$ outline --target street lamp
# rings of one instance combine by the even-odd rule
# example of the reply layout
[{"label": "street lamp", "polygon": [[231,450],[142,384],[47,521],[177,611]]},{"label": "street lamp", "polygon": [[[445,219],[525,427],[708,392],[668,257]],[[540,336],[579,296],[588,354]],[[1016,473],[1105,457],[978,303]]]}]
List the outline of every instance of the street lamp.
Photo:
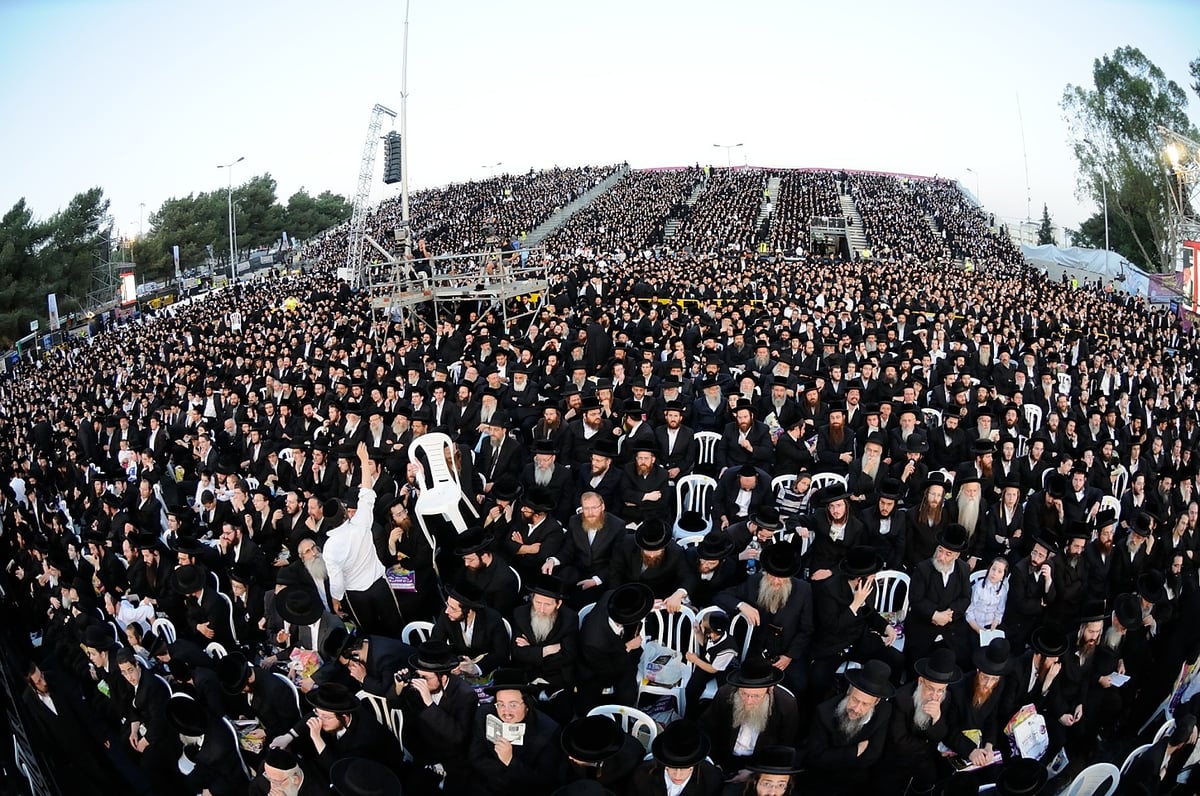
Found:
[{"label": "street lamp", "polygon": [[230,248],[230,274],[231,284],[236,283],[236,261],[234,233],[234,222],[232,198],[232,169],[234,165],[243,161],[245,156],[243,156],[228,164],[218,165],[217,169],[227,169],[229,174],[228,187],[228,221]]},{"label": "street lamp", "polygon": [[980,180],[979,173],[968,166],[965,170],[975,175],[976,188],[975,197],[978,204],[982,206],[980,187]]},{"label": "street lamp", "polygon": [[731,149],[736,148],[743,147],[743,143],[739,143],[731,145],[714,144],[712,145],[716,148],[722,148],[726,149],[727,155],[727,168],[731,168]]}]

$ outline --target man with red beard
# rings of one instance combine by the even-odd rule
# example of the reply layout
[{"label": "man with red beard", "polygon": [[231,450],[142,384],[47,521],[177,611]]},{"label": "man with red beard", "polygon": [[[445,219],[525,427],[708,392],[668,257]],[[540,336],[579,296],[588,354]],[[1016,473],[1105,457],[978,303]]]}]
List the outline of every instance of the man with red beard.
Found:
[{"label": "man with red beard", "polygon": [[848,473],[849,464],[855,458],[855,434],[845,426],[846,414],[844,404],[831,404],[828,411],[828,423],[818,429],[816,451],[816,456],[822,467],[826,471],[844,475]]},{"label": "man with red beard", "polygon": [[970,477],[978,478],[981,486],[982,494],[986,496],[993,494],[993,459],[995,451],[995,444],[992,440],[985,438],[972,440],[971,446],[972,460],[959,463],[954,469],[955,482],[961,484],[965,478]]},{"label": "man with red beard", "polygon": [[[949,735],[946,743],[962,760],[968,760],[975,765],[986,766],[991,762],[993,751],[1005,744],[1004,725],[1007,720],[1008,694],[1012,670],[1011,647],[1007,638],[997,638],[972,654],[976,670],[972,676],[963,679],[949,687],[952,723],[956,730]],[[972,730],[980,732],[979,740],[974,740],[965,733]]]},{"label": "man with red beard", "polygon": [[948,484],[943,474],[935,471],[926,479],[920,503],[914,508],[906,512],[905,523],[904,563],[906,569],[910,572],[923,561],[928,560],[933,554],[938,544],[937,539],[948,523],[948,514],[944,508],[944,499]]},{"label": "man with red beard", "polygon": [[639,440],[633,443],[633,460],[623,467],[626,483],[623,498],[622,517],[629,522],[643,522],[649,518],[665,522],[670,518],[670,486],[667,471],[657,464],[658,444],[653,440]]},{"label": "man with red beard", "polygon": [[[1071,706],[1086,704],[1088,698],[1089,688],[1094,680],[1093,673],[1096,652],[1103,633],[1106,616],[1103,601],[1089,603],[1084,607],[1074,644],[1074,648],[1061,658],[1063,670],[1063,694],[1065,703]],[[1072,749],[1078,748],[1086,758],[1095,742],[1095,731],[1091,718],[1084,710],[1081,721],[1074,723],[1067,736]]]},{"label": "man with red beard", "polygon": [[770,468],[774,459],[774,449],[770,432],[765,424],[755,419],[755,411],[752,403],[747,398],[738,400],[733,412],[733,421],[725,425],[717,450],[716,460],[719,468],[739,467],[747,464],[763,469]]}]

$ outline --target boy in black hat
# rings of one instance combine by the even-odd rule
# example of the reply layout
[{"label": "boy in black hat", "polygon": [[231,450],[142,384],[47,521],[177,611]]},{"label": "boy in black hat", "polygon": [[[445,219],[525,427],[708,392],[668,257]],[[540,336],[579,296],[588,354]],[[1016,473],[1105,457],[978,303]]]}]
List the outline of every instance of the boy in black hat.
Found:
[{"label": "boy in black hat", "polygon": [[652,760],[646,761],[635,771],[629,785],[631,796],[657,796],[661,794],[678,792],[687,796],[715,796],[723,789],[724,777],[720,769],[706,759],[710,746],[709,740],[695,724],[680,720],[669,724],[651,743]]}]

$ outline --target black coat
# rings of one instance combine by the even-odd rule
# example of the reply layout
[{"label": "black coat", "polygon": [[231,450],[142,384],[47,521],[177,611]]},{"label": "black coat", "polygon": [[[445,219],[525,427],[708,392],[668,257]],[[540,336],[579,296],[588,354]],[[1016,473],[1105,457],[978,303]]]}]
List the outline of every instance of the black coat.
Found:
[{"label": "black coat", "polygon": [[614,589],[625,583],[642,582],[651,588],[656,599],[664,599],[671,596],[679,587],[691,592],[696,573],[688,567],[682,548],[674,542],[668,542],[660,565],[652,569],[643,570],[641,549],[633,536],[627,536],[617,548],[612,561],[609,586]]},{"label": "black coat", "polygon": [[[733,752],[739,729],[733,725],[733,698],[736,688],[730,684],[720,687],[711,704],[701,717],[700,725],[711,740],[711,759],[729,775],[744,767],[747,758],[735,758]],[[781,688],[773,686],[771,693],[772,704],[765,727],[756,739],[756,750],[774,745],[795,746],[799,731],[799,714],[795,698]]]},{"label": "black coat", "polygon": [[[808,582],[797,578],[793,578],[791,595],[777,613],[769,613],[760,607],[760,625],[754,629],[751,653],[761,650],[767,658],[785,655],[795,661],[807,662],[809,658],[809,646],[814,630],[812,588]],[[749,577],[745,582],[718,595],[715,603],[731,617],[739,613],[736,606],[741,602],[758,607],[757,602],[760,582],[765,575],[760,572]]]},{"label": "black coat", "polygon": [[[511,659],[514,665],[526,671],[531,680],[540,678],[547,681],[546,691],[553,693],[574,683],[579,641],[579,623],[575,611],[564,605],[560,607],[550,634],[541,642],[536,641],[532,628],[530,604],[523,604],[516,609],[513,616],[513,645],[511,649]],[[548,656],[544,654],[544,648],[555,644],[561,645],[560,651]],[[516,642],[520,638],[528,642],[528,646],[520,646]]]},{"label": "black coat", "polygon": [[509,648],[510,644],[507,631],[500,614],[489,606],[475,609],[475,623],[471,645],[466,644],[461,624],[450,620],[444,613],[439,614],[431,635],[432,641],[447,642],[456,655],[473,658],[483,656],[478,662],[479,669],[486,675],[508,662]]},{"label": "black coat", "polygon": [[[806,770],[811,779],[812,792],[819,792],[818,787],[827,787],[846,778],[862,780],[869,770],[881,758],[886,742],[893,707],[891,701],[882,701],[876,705],[873,715],[853,737],[842,739],[837,729],[836,708],[842,697],[836,696],[817,705],[815,720],[811,722],[805,750]],[[857,744],[865,740],[869,743],[862,755],[858,754]]]},{"label": "black coat", "polygon": [[486,705],[477,711],[470,743],[469,758],[474,786],[472,793],[481,796],[543,796],[562,784],[566,759],[559,741],[561,730],[552,719],[540,711],[532,710],[525,723],[525,733],[522,745],[513,745],[513,758],[507,766],[499,760],[495,752],[494,744],[486,739],[486,717],[496,715],[495,705]]},{"label": "black coat", "polygon": [[[448,679],[440,702],[428,707],[412,688],[405,688],[397,700],[404,716],[403,739],[405,748],[413,757],[415,763],[420,766],[441,763],[449,773],[453,768],[461,774],[469,771],[468,752],[478,704],[478,699],[472,687],[459,677],[451,675]],[[402,754],[393,759],[397,765],[404,759]]]}]

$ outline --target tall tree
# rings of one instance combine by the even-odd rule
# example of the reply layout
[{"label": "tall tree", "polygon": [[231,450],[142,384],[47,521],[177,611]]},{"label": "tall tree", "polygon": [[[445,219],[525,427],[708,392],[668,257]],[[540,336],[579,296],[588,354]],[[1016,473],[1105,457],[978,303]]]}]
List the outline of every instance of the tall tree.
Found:
[{"label": "tall tree", "polygon": [[1191,86],[1193,91],[1200,97],[1200,57],[1198,57],[1189,64],[1189,71],[1193,81]]},{"label": "tall tree", "polygon": [[1185,91],[1135,47],[1121,47],[1093,62],[1093,87],[1067,85],[1061,103],[1069,126],[1078,167],[1078,194],[1101,203],[1104,184],[1108,186],[1109,212],[1114,228],[1119,220],[1130,236],[1120,238],[1122,248],[1112,247],[1137,264],[1150,271],[1167,270],[1172,262],[1174,242],[1170,235],[1168,185],[1158,126],[1162,125],[1194,138],[1196,133],[1186,114],[1187,100]]},{"label": "tall tree", "polygon": [[1042,220],[1038,230],[1038,234],[1037,245],[1046,245],[1055,243],[1054,237],[1052,220],[1048,211],[1048,205],[1044,203]]}]

